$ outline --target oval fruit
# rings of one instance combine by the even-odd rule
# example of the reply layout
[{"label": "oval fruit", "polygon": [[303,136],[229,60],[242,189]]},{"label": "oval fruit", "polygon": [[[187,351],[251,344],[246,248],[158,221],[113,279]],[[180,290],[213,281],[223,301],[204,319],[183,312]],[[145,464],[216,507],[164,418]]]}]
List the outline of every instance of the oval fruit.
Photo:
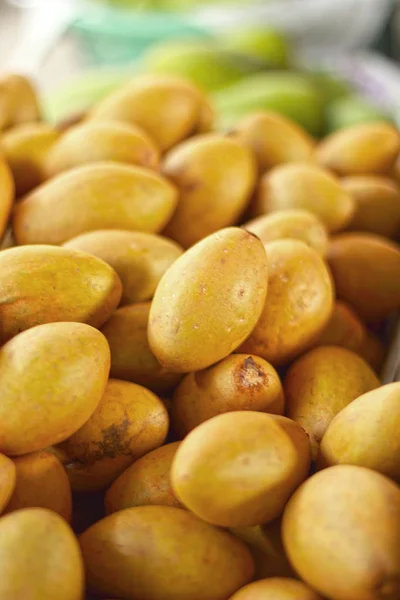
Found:
[{"label": "oval fruit", "polygon": [[124,471],[114,482],[105,495],[105,503],[107,515],[108,514],[130,507],[146,505],[181,506],[172,489],[170,481],[170,472],[172,463],[180,442],[174,442],[153,450],[138,460]]},{"label": "oval fruit", "polygon": [[109,317],[118,305],[122,291],[121,281],[113,269],[102,261],[85,253],[44,245],[33,245],[8,249],[0,252],[0,340],[4,342],[22,331],[45,323],[61,321],[85,322],[95,327],[101,326]]},{"label": "oval fruit", "polygon": [[77,167],[55,177],[32,192],[18,205],[14,214],[13,224],[14,234],[18,244],[60,244],[82,233],[102,229],[123,229],[137,231],[158,232],[164,227],[172,215],[177,203],[177,191],[166,179],[151,170],[135,166],[110,162],[100,162]]},{"label": "oval fruit", "polygon": [[131,124],[112,122],[83,122],[68,129],[50,151],[46,161],[46,171],[47,177],[53,177],[59,173],[81,165],[102,161],[112,161],[142,166],[151,169],[157,169],[159,162],[159,151],[156,145],[147,133],[139,127]]},{"label": "oval fruit", "polygon": [[258,192],[252,207],[252,212],[254,216],[271,213],[278,210],[299,209],[305,209],[315,214],[331,233],[345,228],[351,221],[355,208],[355,203],[352,197],[341,185],[338,179],[328,171],[315,165],[304,163],[291,163],[274,168],[263,176],[260,181]]},{"label": "oval fruit", "polygon": [[172,486],[179,500],[196,515],[204,520],[223,527],[234,527],[267,523],[280,515],[289,497],[301,482],[307,477],[310,465],[310,444],[307,436],[301,427],[286,417],[250,411],[238,411],[219,415],[203,423],[189,433],[181,443],[173,462],[171,473]]},{"label": "oval fruit", "polygon": [[370,468],[400,482],[400,442],[398,434],[400,423],[400,382],[385,385],[360,396],[343,409],[331,422],[322,440],[318,460],[319,468],[340,464],[350,464]]},{"label": "oval fruit", "polygon": [[35,507],[46,508],[57,513],[69,522],[72,515],[72,501],[71,488],[63,465],[53,453],[46,451],[39,451],[19,457],[13,459],[16,471],[16,486],[7,507],[6,512],[12,512],[19,509]]},{"label": "oval fruit", "polygon": [[165,156],[162,168],[164,174],[176,185],[180,192],[178,206],[165,230],[165,234],[187,248],[215,231],[235,224],[247,206],[256,181],[256,170],[254,160],[249,150],[235,141],[218,134],[209,134],[191,138],[173,149]]},{"label": "oval fruit", "polygon": [[15,74],[7,74],[0,78],[0,130],[10,128],[19,124],[35,122],[40,120],[40,111],[38,99],[35,91],[30,80],[23,76]]},{"label": "oval fruit", "polygon": [[268,293],[261,316],[252,332],[239,349],[243,353],[248,352],[264,358],[275,366],[285,363],[312,345],[321,333],[329,320],[333,309],[333,288],[330,275],[321,257],[311,248],[302,242],[288,239],[275,241],[265,245],[269,268]]},{"label": "oval fruit", "polygon": [[234,137],[247,146],[255,153],[259,167],[260,173],[283,163],[305,161],[311,159],[314,149],[315,143],[311,136],[298,124],[285,116],[274,112],[259,112],[249,115],[240,121],[233,133]]},{"label": "oval fruit", "polygon": [[400,149],[400,138],[398,133],[392,125],[384,122],[369,122],[355,125],[333,133],[326,137],[317,147],[315,155],[319,164],[338,173],[339,175],[380,174],[389,172],[392,168]]},{"label": "oval fruit", "polygon": [[85,324],[77,323],[51,323],[32,328],[20,334],[11,340],[0,349],[0,386],[2,390],[0,402],[0,451],[12,456],[32,452],[62,441],[70,436],[86,422],[96,408],[102,397],[108,377],[110,361],[110,353],[106,339],[99,331]]},{"label": "oval fruit", "polygon": [[362,351],[367,334],[365,326],[351,307],[338,299],[335,304],[331,318],[319,337],[316,345],[321,346],[326,346],[330,345],[343,347],[362,355]]},{"label": "oval fruit", "polygon": [[101,230],[85,233],[70,240],[63,245],[64,247],[82,251],[100,258],[111,266],[116,272],[121,280],[123,288],[121,304],[131,304],[152,299],[153,295],[161,277],[168,268],[184,251],[173,241],[158,235],[140,232],[117,230]]},{"label": "oval fruit", "polygon": [[252,579],[254,568],[252,558],[245,545],[229,533],[201,521],[187,511],[177,508],[162,506],[142,506],[123,510],[107,517],[89,528],[80,538],[89,588],[102,595],[121,596],[129,600],[174,600],[181,598],[187,600],[224,600]]},{"label": "oval fruit", "polygon": [[130,381],[141,385],[157,393],[163,393],[167,392],[176,386],[182,378],[181,374],[172,372],[162,367],[149,347],[147,331],[151,303],[139,303],[116,310],[111,317],[101,329],[109,344],[111,353],[111,366],[110,375],[115,378]]},{"label": "oval fruit", "polygon": [[304,242],[323,256],[326,254],[328,247],[328,236],[326,228],[322,222],[316,215],[309,211],[301,209],[289,209],[287,210],[277,211],[267,215],[263,215],[248,222],[243,225],[245,229],[257,235],[264,244],[278,240],[287,238],[300,240]]},{"label": "oval fruit", "polygon": [[205,368],[227,356],[242,343],[255,326],[263,308],[267,289],[267,257],[261,242],[252,234],[238,228],[227,228],[209,236],[190,249],[174,263],[164,275],[157,288],[150,311],[148,335],[150,347],[161,364],[172,371],[183,372],[195,371]]},{"label": "oval fruit", "polygon": [[346,465],[339,465],[319,472],[304,483],[291,498],[285,510],[283,521],[283,539],[289,558],[300,577],[323,595],[338,600],[397,600],[400,594],[400,490],[398,486],[382,475],[368,469]]},{"label": "oval fruit", "polygon": [[10,168],[5,160],[0,156],[0,236],[2,236],[6,230],[8,223],[13,203],[14,202],[15,188],[13,177]]},{"label": "oval fruit", "polygon": [[314,458],[316,458],[321,440],[329,424],[338,413],[358,396],[376,388],[381,384],[371,367],[361,357],[347,349],[334,346],[322,346],[309,351],[294,362],[287,373],[284,383],[286,406],[286,414],[303,428],[309,436]]},{"label": "oval fruit", "polygon": [[9,600],[32,600],[36,599],[45,600],[82,600],[84,592],[84,576],[82,559],[78,543],[68,524],[58,515],[50,510],[39,508],[27,508],[2,517],[0,523],[0,597]]},{"label": "oval fruit", "polygon": [[321,596],[302,582],[288,578],[268,578],[247,585],[233,595],[229,600],[265,600],[269,598],[272,600],[322,600]]},{"label": "oval fruit", "polygon": [[400,307],[400,246],[381,237],[370,234],[356,233],[346,233],[336,237],[332,240],[328,253],[328,260],[333,276],[338,297],[352,305],[360,317],[369,322],[379,321]]},{"label": "oval fruit", "polygon": [[16,470],[13,461],[4,455],[0,453],[0,515],[4,510],[8,503],[15,488],[16,480]]},{"label": "oval fruit", "polygon": [[245,354],[236,354],[227,357],[215,365],[201,371],[187,374],[180,383],[174,393],[172,409],[172,417],[174,428],[182,437],[199,424],[221,413],[235,411],[249,410],[279,414],[283,414],[284,404],[284,399],[281,381],[274,367],[259,357]]}]

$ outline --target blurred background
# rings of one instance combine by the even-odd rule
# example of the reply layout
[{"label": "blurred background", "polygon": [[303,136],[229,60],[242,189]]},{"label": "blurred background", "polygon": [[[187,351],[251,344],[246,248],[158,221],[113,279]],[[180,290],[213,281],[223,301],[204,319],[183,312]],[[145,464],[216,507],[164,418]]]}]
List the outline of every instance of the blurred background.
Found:
[{"label": "blurred background", "polygon": [[208,91],[223,116],[222,125],[227,127],[243,114],[258,108],[272,108],[294,118],[316,136],[352,123],[379,118],[395,121],[400,120],[400,4],[395,0],[49,0],[0,0],[0,65],[3,72],[15,71],[30,75],[40,86],[48,119],[54,121],[86,108],[138,72],[166,73],[186,76]]}]

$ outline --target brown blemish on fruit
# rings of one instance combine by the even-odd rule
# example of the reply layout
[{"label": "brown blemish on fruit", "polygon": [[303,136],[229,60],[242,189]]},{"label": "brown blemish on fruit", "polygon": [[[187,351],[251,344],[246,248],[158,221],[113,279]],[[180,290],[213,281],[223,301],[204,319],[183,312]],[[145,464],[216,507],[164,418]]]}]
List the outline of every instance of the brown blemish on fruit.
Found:
[{"label": "brown blemish on fruit", "polygon": [[250,355],[245,360],[236,367],[234,374],[234,379],[239,390],[252,393],[253,392],[260,389],[263,385],[268,385],[268,376],[265,372],[254,360]]}]

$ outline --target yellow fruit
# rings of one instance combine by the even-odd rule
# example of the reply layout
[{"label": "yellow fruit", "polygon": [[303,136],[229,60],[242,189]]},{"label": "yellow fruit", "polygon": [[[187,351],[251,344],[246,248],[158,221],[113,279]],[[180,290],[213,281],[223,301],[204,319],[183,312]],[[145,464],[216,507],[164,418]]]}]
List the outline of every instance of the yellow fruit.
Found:
[{"label": "yellow fruit", "polygon": [[40,111],[37,96],[31,82],[24,76],[13,74],[3,76],[0,80],[0,130],[9,128],[24,123],[30,123],[40,120]]},{"label": "yellow fruit", "polygon": [[6,512],[12,512],[19,509],[35,507],[46,508],[57,513],[67,521],[71,521],[72,509],[72,499],[71,490],[67,475],[63,466],[56,456],[52,453],[47,451],[39,451],[19,457],[13,459],[16,471],[16,486],[7,507]]},{"label": "yellow fruit", "polygon": [[210,134],[195,137],[177,146],[166,155],[162,167],[163,174],[169,178],[179,189],[180,195],[177,208],[164,233],[187,248],[213,232],[225,227],[236,224],[248,203],[256,181],[256,170],[254,160],[249,150],[235,141],[218,134]]},{"label": "yellow fruit", "polygon": [[367,330],[365,339],[361,348],[358,353],[371,365],[374,370],[378,373],[380,372],[385,360],[386,354],[386,350],[383,344],[379,338],[371,332]]},{"label": "yellow fruit", "polygon": [[267,258],[264,248],[256,236],[238,228],[227,228],[209,236],[190,249],[174,263],[164,275],[157,288],[150,312],[148,332],[150,347],[159,361],[165,368],[178,372],[196,371],[205,368],[227,356],[244,341],[256,324],[264,304],[267,288]]},{"label": "yellow fruit", "polygon": [[319,472],[303,484],[288,502],[283,519],[283,539],[289,558],[300,577],[323,595],[338,600],[397,600],[400,596],[400,488],[384,476],[368,469],[347,465],[339,465]]},{"label": "yellow fruit", "polygon": [[166,393],[177,385],[182,378],[181,374],[169,371],[160,365],[149,346],[147,335],[148,322],[151,303],[141,303],[117,309],[101,330],[109,344],[111,352],[111,368],[110,373],[112,377],[129,381],[139,384],[157,393]]},{"label": "yellow fruit", "polygon": [[0,340],[4,342],[22,331],[34,326],[50,322],[63,321],[85,322],[95,327],[101,326],[109,317],[118,305],[122,291],[121,282],[114,270],[99,259],[82,252],[41,245],[32,245],[7,249],[0,252]]},{"label": "yellow fruit", "polygon": [[10,600],[82,600],[84,595],[84,576],[82,559],[78,543],[68,524],[57,514],[49,510],[41,508],[27,508],[2,517],[0,521],[0,598]]},{"label": "yellow fruit", "polygon": [[219,415],[203,423],[188,434],[179,447],[173,462],[171,473],[172,486],[178,498],[186,507],[203,520],[224,527],[234,527],[267,523],[280,515],[289,497],[301,482],[307,477],[310,465],[310,444],[307,436],[301,427],[286,417],[250,411],[238,411]]},{"label": "yellow fruit", "polygon": [[123,229],[137,231],[158,232],[164,227],[170,218],[177,204],[177,191],[165,178],[148,169],[140,167],[109,162],[99,162],[75,168],[63,173],[43,184],[27,196],[16,208],[13,221],[14,234],[18,244],[41,243],[60,244],[82,233],[102,229]]},{"label": "yellow fruit", "polygon": [[277,167],[264,175],[261,179],[257,195],[252,207],[252,214],[256,216],[270,213],[278,210],[305,209],[315,214],[331,233],[345,228],[350,222],[355,210],[355,202],[351,195],[341,186],[340,180],[328,171],[320,167],[305,163],[292,163]]},{"label": "yellow fruit", "polygon": [[335,132],[326,137],[319,145],[316,150],[316,159],[320,165],[336,172],[340,175],[375,174],[381,174],[388,173],[392,168],[400,149],[400,136],[394,127],[387,123],[378,121],[359,124]]},{"label": "yellow fruit", "polygon": [[15,186],[11,170],[4,158],[0,157],[0,236],[3,236],[6,230],[11,212],[12,207],[14,200],[15,190]]},{"label": "yellow fruit", "polygon": [[264,244],[278,240],[287,238],[300,240],[304,242],[323,256],[326,254],[328,247],[328,236],[326,228],[320,219],[314,214],[309,211],[301,209],[290,209],[286,210],[279,210],[270,214],[261,216],[249,221],[243,225],[245,229],[257,235]]},{"label": "yellow fruit", "polygon": [[13,461],[4,455],[0,453],[0,515],[4,510],[8,503],[15,488],[16,480],[16,470]]},{"label": "yellow fruit", "polygon": [[342,409],[359,396],[378,387],[380,382],[370,366],[358,355],[344,348],[333,346],[320,346],[308,352],[295,361],[288,371],[284,383],[286,406],[286,414],[303,428],[309,436],[314,458],[316,458],[321,440],[327,428],[333,419]]},{"label": "yellow fruit", "polygon": [[101,259],[110,265],[116,272],[121,280],[123,288],[121,304],[131,304],[152,299],[153,295],[161,277],[171,264],[182,254],[183,250],[174,242],[164,237],[153,234],[140,232],[117,230],[100,230],[83,234],[63,244],[63,247],[84,251]]},{"label": "yellow fruit", "polygon": [[114,482],[105,495],[105,506],[108,514],[130,507],[145,505],[181,506],[172,489],[170,481],[170,471],[173,459],[179,446],[180,442],[174,442],[153,450],[138,460],[124,471]]},{"label": "yellow fruit", "polygon": [[245,354],[236,354],[227,357],[217,364],[198,372],[186,375],[176,389],[174,395],[172,409],[172,416],[174,428],[182,437],[199,424],[221,413],[240,410],[249,410],[279,414],[283,414],[284,400],[282,385],[278,374],[271,365],[259,357]]},{"label": "yellow fruit", "polygon": [[178,508],[162,506],[142,506],[123,510],[109,516],[89,528],[80,538],[89,589],[101,594],[121,596],[127,600],[175,600],[179,598],[187,600],[226,600],[231,594],[251,580],[254,568],[251,556],[245,545],[229,533],[201,521],[187,511]]},{"label": "yellow fruit", "polygon": [[328,253],[328,260],[333,276],[338,297],[353,306],[359,316],[369,322],[379,321],[400,307],[400,246],[377,235],[358,233],[346,233],[336,237],[332,241]]},{"label": "yellow fruit", "polygon": [[79,323],[50,323],[33,328],[18,335],[0,349],[0,386],[2,391],[0,402],[0,451],[11,456],[29,453],[59,442],[69,437],[86,422],[96,408],[102,397],[107,381],[110,362],[110,354],[107,342],[101,333],[88,325]]},{"label": "yellow fruit", "polygon": [[322,600],[322,597],[316,592],[303,583],[294,579],[284,578],[269,578],[249,584],[234,594],[229,600],[264,600],[268,599],[275,600]]},{"label": "yellow fruit", "polygon": [[333,308],[333,289],[330,275],[322,259],[317,252],[301,241],[286,239],[265,244],[269,268],[268,293],[261,316],[252,332],[239,349],[243,353],[248,352],[259,356],[272,363],[274,366],[284,364],[311,346],[318,338],[331,316]]},{"label": "yellow fruit", "polygon": [[363,349],[367,333],[365,326],[350,306],[339,300],[335,304],[332,315],[327,325],[319,337],[316,345],[321,346],[325,346],[330,345],[343,347],[353,351],[363,356]]}]

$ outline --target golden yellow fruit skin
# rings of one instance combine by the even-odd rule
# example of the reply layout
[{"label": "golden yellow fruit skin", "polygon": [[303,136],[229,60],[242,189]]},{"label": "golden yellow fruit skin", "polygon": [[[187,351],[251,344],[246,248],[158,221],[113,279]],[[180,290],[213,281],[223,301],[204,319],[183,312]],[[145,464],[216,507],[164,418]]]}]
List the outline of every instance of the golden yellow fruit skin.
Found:
[{"label": "golden yellow fruit skin", "polygon": [[111,368],[110,373],[112,377],[129,381],[139,384],[157,393],[166,393],[179,383],[183,375],[169,371],[160,365],[150,348],[147,336],[148,321],[151,303],[147,302],[126,306],[116,310],[101,330],[109,344],[111,352]]},{"label": "golden yellow fruit skin", "polygon": [[6,158],[13,174],[17,196],[20,196],[30,191],[44,181],[45,177],[45,164],[48,153],[57,140],[60,135],[58,131],[49,125],[42,123],[30,123],[19,125],[4,133],[2,136],[0,144]]},{"label": "golden yellow fruit skin", "polygon": [[317,147],[315,157],[318,163],[324,167],[336,172],[340,175],[377,174],[384,174],[390,172],[400,149],[400,140],[399,133],[392,125],[382,122],[371,122],[356,125],[333,133],[326,137]]},{"label": "golden yellow fruit skin", "polygon": [[168,222],[177,204],[177,192],[173,185],[160,175],[148,169],[141,167],[104,161],[81,166],[60,174],[40,186],[28,195],[18,204],[14,213],[13,224],[14,235],[18,244],[60,244],[82,233],[102,229],[122,229],[155,233],[161,230]]},{"label": "golden yellow fruit skin", "polygon": [[106,513],[108,514],[130,507],[146,505],[160,505],[177,507],[181,506],[172,489],[170,481],[170,471],[173,459],[181,442],[174,442],[156,449],[140,458],[123,472],[113,483],[105,495],[105,501]]},{"label": "golden yellow fruit skin", "polygon": [[88,122],[70,127],[52,148],[46,160],[46,177],[52,177],[61,172],[85,164],[102,161],[113,161],[141,166],[151,169],[157,169],[159,162],[159,151],[155,143],[145,131],[135,125],[115,122]]},{"label": "golden yellow fruit skin", "polygon": [[77,460],[67,460],[64,465],[73,493],[88,492],[102,492],[110,486],[132,463],[132,457],[122,455],[116,458],[110,458],[106,457],[101,460],[95,462],[87,463]]},{"label": "golden yellow fruit skin", "polygon": [[243,353],[249,352],[265,359],[275,366],[284,364],[311,346],[323,330],[330,318],[333,310],[334,294],[331,278],[324,262],[317,252],[301,241],[285,239],[265,244],[269,268],[268,293],[261,316],[252,332],[238,350]]},{"label": "golden yellow fruit skin", "polygon": [[332,315],[328,323],[320,336],[316,345],[321,346],[331,345],[343,347],[353,351],[363,356],[363,349],[367,334],[365,326],[351,307],[338,299],[335,303]]},{"label": "golden yellow fruit skin", "polygon": [[8,503],[12,495],[15,488],[16,480],[16,472],[15,465],[11,459],[0,453],[0,515],[4,510]]},{"label": "golden yellow fruit skin", "polygon": [[63,518],[48,509],[38,508],[27,508],[6,515],[0,519],[0,597],[9,600],[84,600],[84,570],[79,545],[73,532]]},{"label": "golden yellow fruit skin", "polygon": [[9,74],[3,76],[0,80],[0,130],[8,128],[24,123],[37,122],[40,118],[40,110],[37,95],[29,79],[23,76],[14,74]]},{"label": "golden yellow fruit skin", "polygon": [[86,324],[76,323],[50,323],[33,328],[18,335],[0,349],[0,384],[2,391],[0,403],[0,451],[11,456],[26,454],[62,441],[70,436],[86,422],[96,408],[102,397],[108,377],[110,362],[110,351],[106,340],[100,332]]},{"label": "golden yellow fruit skin", "polygon": [[254,159],[250,151],[235,141],[218,134],[209,134],[194,137],[171,150],[164,159],[161,171],[176,185],[180,192],[178,206],[165,230],[166,234],[186,248],[191,246],[213,232],[228,226],[235,225],[247,206],[256,182],[256,168]]},{"label": "golden yellow fruit skin", "polygon": [[88,115],[88,119],[99,121],[109,120],[135,124],[143,128],[156,142],[163,152],[198,130],[209,130],[213,118],[212,111],[201,91],[185,80],[177,77],[142,75],[134,78],[125,86],[109,96],[95,107]]},{"label": "golden yellow fruit skin", "polygon": [[280,114],[272,112],[259,112],[247,116],[238,124],[233,134],[235,138],[248,147],[255,153],[259,167],[260,173],[283,163],[304,161],[311,160],[316,142],[296,123]]},{"label": "golden yellow fruit skin", "polygon": [[81,535],[80,541],[85,563],[88,588],[102,595],[121,596],[127,600],[176,600],[180,598],[187,600],[224,600],[252,579],[254,568],[252,558],[245,545],[229,533],[205,523],[183,509],[163,506],[143,506],[126,509],[113,514],[98,522]]},{"label": "golden yellow fruit skin", "polygon": [[330,232],[335,232],[345,228],[350,222],[355,210],[355,202],[351,195],[341,186],[339,179],[327,170],[315,165],[304,163],[290,163],[275,168],[268,172],[261,178],[257,194],[251,208],[253,216],[268,214],[278,210],[305,209],[315,214],[323,223]]},{"label": "golden yellow fruit skin", "polygon": [[322,222],[316,215],[309,211],[301,209],[289,209],[287,210],[277,211],[267,215],[263,215],[245,223],[243,227],[247,230],[257,235],[264,244],[278,240],[287,238],[296,239],[304,242],[323,256],[326,254],[328,247],[328,236],[326,228]]},{"label": "golden yellow fruit skin", "polygon": [[368,322],[378,322],[400,307],[400,246],[380,236],[364,233],[346,233],[335,237],[331,242],[328,253],[328,261],[334,280],[338,298],[348,302],[356,311],[361,318]]},{"label": "golden yellow fruit skin", "polygon": [[150,311],[148,335],[150,347],[161,364],[169,370],[183,373],[203,369],[227,356],[241,344],[255,326],[263,308],[267,290],[267,257],[263,246],[256,236],[239,228],[227,228],[209,236],[190,249],[174,263],[164,275],[157,288]]},{"label": "golden yellow fruit skin", "polygon": [[321,596],[302,582],[294,579],[284,578],[268,578],[249,584],[234,594],[229,600],[264,600],[268,599],[273,600],[322,600]]},{"label": "golden yellow fruit skin", "polygon": [[35,507],[45,508],[56,512],[67,521],[71,522],[72,510],[72,501],[71,488],[63,465],[53,453],[46,451],[39,451],[12,459],[16,469],[16,487],[6,508],[6,512],[12,512],[19,509]]},{"label": "golden yellow fruit skin", "polygon": [[282,386],[279,376],[274,367],[259,357],[246,354],[236,354],[227,357],[218,363],[204,370],[187,374],[180,383],[174,393],[172,409],[172,421],[175,429],[182,437],[199,424],[221,413],[239,410],[250,410],[278,414],[283,414],[284,406],[284,399]]},{"label": "golden yellow fruit skin", "polygon": [[273,520],[281,514],[288,499],[295,489],[308,475],[311,455],[308,437],[300,426],[285,417],[250,411],[237,411],[219,415],[203,423],[190,432],[181,443],[172,465],[171,480],[174,491],[183,505],[205,521],[224,527],[234,527],[263,524]]},{"label": "golden yellow fruit skin", "polygon": [[296,360],[290,368],[286,376],[284,383],[286,406],[286,414],[303,428],[309,436],[314,459],[317,455],[320,442],[329,424],[338,413],[358,396],[376,388],[381,384],[373,370],[361,357],[347,349],[334,346],[320,346],[308,352]]},{"label": "golden yellow fruit skin", "polygon": [[3,343],[20,332],[37,325],[58,321],[85,322],[95,327],[100,327],[110,316],[118,305],[121,297],[122,287],[120,279],[111,267],[95,257],[82,252],[45,245],[29,245],[0,251],[0,339]]},{"label": "golden yellow fruit skin", "polygon": [[379,374],[385,361],[386,353],[386,348],[378,337],[368,330],[367,329],[365,338],[363,344],[359,353],[372,367]]},{"label": "golden yellow fruit skin", "polygon": [[114,269],[120,278],[123,286],[121,304],[131,304],[152,299],[159,281],[164,273],[169,267],[184,251],[173,241],[163,237],[149,233],[119,230],[101,230],[86,233],[76,237],[63,244],[64,247],[83,251],[102,259]]},{"label": "golden yellow fruit skin", "polygon": [[322,440],[318,460],[319,467],[323,468],[337,464],[350,464],[370,468],[400,482],[400,441],[398,433],[400,426],[400,381],[384,386],[360,396],[343,409],[333,420],[329,426]]},{"label": "golden yellow fruit skin", "polygon": [[347,465],[339,465],[317,473],[303,484],[291,498],[285,510],[283,521],[283,537],[287,553],[294,567],[303,580],[325,596],[339,600],[398,600],[400,593],[400,490],[397,485],[382,475],[365,468]]},{"label": "golden yellow fruit skin", "polygon": [[0,236],[2,236],[6,230],[14,201],[15,191],[15,185],[11,170],[6,161],[3,157],[0,157]]}]

